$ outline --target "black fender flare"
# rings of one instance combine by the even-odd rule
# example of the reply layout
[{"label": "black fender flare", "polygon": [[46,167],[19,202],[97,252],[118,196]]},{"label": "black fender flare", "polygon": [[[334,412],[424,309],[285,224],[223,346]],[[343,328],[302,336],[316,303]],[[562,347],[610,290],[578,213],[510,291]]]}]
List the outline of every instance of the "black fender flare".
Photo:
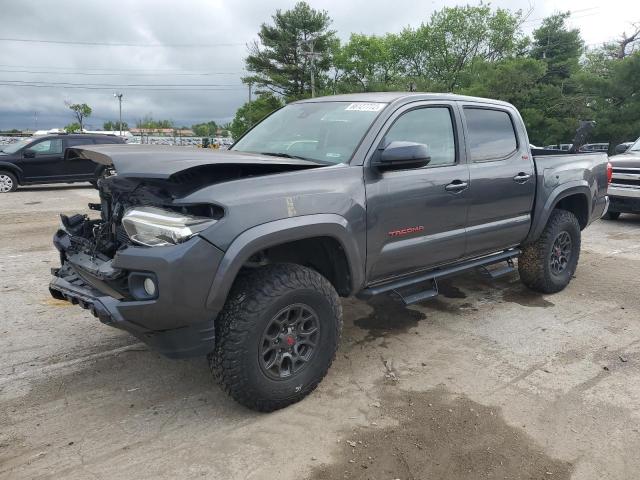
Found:
[{"label": "black fender flare", "polygon": [[23,172],[21,168],[14,164],[9,162],[4,162],[0,161],[0,170],[8,171],[15,174],[18,179],[18,182],[21,183],[23,182]]},{"label": "black fender flare", "polygon": [[235,239],[226,251],[220,263],[211,286],[206,303],[207,308],[219,312],[223,307],[227,296],[239,271],[251,256],[260,251],[277,245],[303,239],[318,237],[331,237],[338,241],[343,249],[346,257],[351,278],[351,292],[355,292],[362,287],[364,280],[364,261],[357,243],[357,236],[346,218],[335,214],[316,214],[277,220],[259,225],[246,230]]},{"label": "black fender flare", "polygon": [[587,206],[587,222],[591,217],[596,195],[585,180],[577,180],[559,185],[551,191],[543,205],[535,205],[533,222],[529,234],[523,243],[529,243],[535,241],[542,233],[555,206],[563,199],[573,195],[580,195],[584,196]]}]

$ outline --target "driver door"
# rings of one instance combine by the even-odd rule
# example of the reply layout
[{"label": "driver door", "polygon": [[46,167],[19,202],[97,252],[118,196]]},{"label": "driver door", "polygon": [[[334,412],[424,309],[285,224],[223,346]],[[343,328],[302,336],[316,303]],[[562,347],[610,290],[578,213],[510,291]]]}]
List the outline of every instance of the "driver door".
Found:
[{"label": "driver door", "polygon": [[375,143],[379,147],[374,155],[379,154],[391,141],[404,141],[421,143],[427,145],[431,159],[426,167],[400,170],[381,170],[370,165],[365,168],[365,175],[367,202],[367,282],[374,282],[455,261],[463,256],[465,251],[468,202],[469,169],[460,150],[461,143],[457,135],[462,129],[458,110],[453,103],[436,103],[421,102],[410,104],[400,109],[389,119]]},{"label": "driver door", "polygon": [[45,181],[58,181],[64,179],[65,174],[63,166],[64,161],[63,146],[63,142],[62,138],[48,138],[31,144],[22,151],[22,157],[19,163],[26,181],[31,182],[36,181],[40,182]]}]

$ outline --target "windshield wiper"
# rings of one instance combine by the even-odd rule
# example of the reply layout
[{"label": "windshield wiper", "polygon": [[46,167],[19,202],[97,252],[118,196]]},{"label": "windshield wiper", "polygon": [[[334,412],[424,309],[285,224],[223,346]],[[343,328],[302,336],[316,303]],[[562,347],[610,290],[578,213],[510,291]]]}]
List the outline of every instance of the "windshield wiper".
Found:
[{"label": "windshield wiper", "polygon": [[261,156],[262,155],[287,158],[294,159],[305,160],[310,161],[314,161],[313,159],[307,158],[302,156],[294,155],[288,153],[270,152],[260,152]]},{"label": "windshield wiper", "polygon": [[335,163],[333,162],[320,160],[318,159],[305,157],[297,155],[293,155],[288,153],[282,152],[260,152],[261,155],[278,157],[285,158],[295,159],[308,161],[323,165],[332,165]]}]

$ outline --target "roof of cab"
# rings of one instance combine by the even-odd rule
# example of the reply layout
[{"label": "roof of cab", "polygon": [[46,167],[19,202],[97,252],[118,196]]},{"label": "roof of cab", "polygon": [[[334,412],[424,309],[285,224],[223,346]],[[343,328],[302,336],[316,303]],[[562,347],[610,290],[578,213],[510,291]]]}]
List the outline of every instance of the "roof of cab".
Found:
[{"label": "roof of cab", "polygon": [[351,102],[392,103],[402,101],[437,100],[460,101],[485,103],[507,106],[512,106],[511,104],[499,100],[446,93],[405,92],[368,92],[364,93],[358,93],[319,97],[311,98],[298,101],[297,103],[328,102],[332,101]]}]

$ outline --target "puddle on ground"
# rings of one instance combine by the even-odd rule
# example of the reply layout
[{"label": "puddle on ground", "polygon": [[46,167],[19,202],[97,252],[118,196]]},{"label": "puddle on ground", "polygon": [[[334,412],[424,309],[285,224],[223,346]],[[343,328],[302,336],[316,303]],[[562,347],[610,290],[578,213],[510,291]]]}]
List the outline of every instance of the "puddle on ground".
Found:
[{"label": "puddle on ground", "polygon": [[359,318],[354,321],[355,326],[368,331],[365,342],[382,336],[389,332],[396,333],[403,333],[416,326],[418,322],[426,318],[425,314],[406,307],[400,299],[387,295],[378,295],[366,303],[374,310],[368,316]]},{"label": "puddle on ground", "polygon": [[546,308],[555,306],[552,302],[544,299],[541,293],[535,292],[522,285],[511,288],[507,290],[502,291],[502,299],[506,302],[516,303],[523,306],[530,307],[539,307]]},{"label": "puddle on ground", "polygon": [[310,480],[349,479],[355,480],[380,479],[476,480],[481,478],[540,479],[569,480],[573,469],[571,464],[548,456],[523,430],[509,426],[501,417],[499,409],[478,404],[463,396],[454,398],[441,388],[425,392],[403,392],[388,387],[382,398],[380,413],[398,425],[382,428],[375,426],[357,428],[341,442],[334,464],[317,466],[306,479]]}]

